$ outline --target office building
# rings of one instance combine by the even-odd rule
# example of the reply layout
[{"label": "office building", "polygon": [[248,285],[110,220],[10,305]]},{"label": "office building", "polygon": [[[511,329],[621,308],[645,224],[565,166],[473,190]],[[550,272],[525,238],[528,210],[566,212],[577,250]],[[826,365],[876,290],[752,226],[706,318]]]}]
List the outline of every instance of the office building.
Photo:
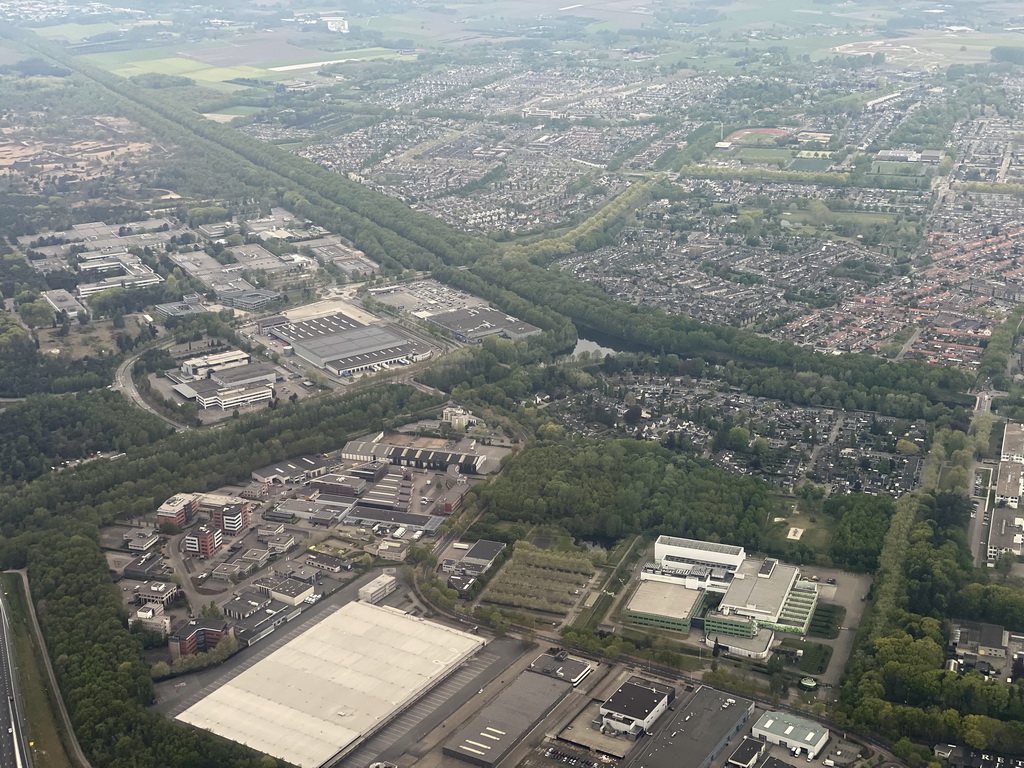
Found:
[{"label": "office building", "polygon": [[201,559],[208,559],[219,551],[223,543],[222,533],[220,529],[205,525],[201,525],[187,534],[184,539],[184,547],[186,552]]},{"label": "office building", "polygon": [[206,652],[216,647],[224,637],[231,633],[229,625],[224,620],[204,619],[193,619],[176,631],[169,639],[168,645],[170,657],[172,661],[183,656]]},{"label": "office building", "polygon": [[387,574],[381,574],[358,590],[358,596],[359,600],[373,604],[377,603],[385,597],[396,591],[397,587],[397,580],[393,575]]}]

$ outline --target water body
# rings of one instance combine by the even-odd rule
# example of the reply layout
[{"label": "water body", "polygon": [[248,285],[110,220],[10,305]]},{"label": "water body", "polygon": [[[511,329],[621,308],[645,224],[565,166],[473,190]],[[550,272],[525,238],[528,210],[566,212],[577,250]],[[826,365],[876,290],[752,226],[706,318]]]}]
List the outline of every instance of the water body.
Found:
[{"label": "water body", "polygon": [[581,352],[597,353],[603,357],[607,355],[615,355],[621,352],[630,351],[623,348],[620,340],[594,330],[577,326],[578,340],[571,354],[575,356]]}]

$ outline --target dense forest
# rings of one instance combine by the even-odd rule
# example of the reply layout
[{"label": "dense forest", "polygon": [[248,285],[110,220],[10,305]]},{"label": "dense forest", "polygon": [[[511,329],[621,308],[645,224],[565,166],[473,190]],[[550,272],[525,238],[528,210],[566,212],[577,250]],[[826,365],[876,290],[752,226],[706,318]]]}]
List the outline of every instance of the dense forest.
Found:
[{"label": "dense forest", "polygon": [[629,533],[669,534],[737,544],[756,550],[762,546],[762,539],[770,530],[775,505],[769,485],[755,479],[738,478],[700,459],[676,455],[654,443],[625,440],[591,441],[590,439],[528,448],[508,463],[500,477],[482,490],[482,499],[498,519],[529,523],[561,525],[576,537],[616,540]]},{"label": "dense forest", "polygon": [[[887,740],[911,739],[925,743],[966,743],[974,748],[1024,755],[1024,677],[1009,684],[992,681],[975,670],[962,674],[945,670],[946,618],[950,616],[989,621],[1007,621],[1007,629],[1020,629],[1024,615],[1019,598],[1009,598],[1011,590],[991,585],[969,583],[975,575],[965,533],[972,502],[959,494],[945,493],[934,496],[916,493],[900,500],[880,556],[880,570],[874,583],[875,603],[860,627],[857,648],[848,666],[841,693],[839,717],[861,733],[874,733]],[[922,763],[925,757],[908,749],[902,750],[914,766]]]},{"label": "dense forest", "polygon": [[196,729],[180,727],[143,709],[152,700],[152,686],[139,639],[131,633],[97,541],[98,527],[116,519],[148,513],[175,492],[209,489],[246,478],[253,468],[287,456],[335,448],[345,442],[348,434],[377,430],[409,418],[400,414],[434,413],[442,401],[408,387],[382,386],[375,391],[293,405],[230,421],[217,430],[176,434],[154,445],[133,448],[118,461],[96,461],[15,487],[0,488],[0,562],[5,568],[28,566],[33,596],[79,740],[93,763],[108,768],[203,768],[271,768],[279,763]]},{"label": "dense forest", "polygon": [[138,408],[118,394],[107,390],[99,390],[71,396],[32,395],[25,402],[9,405],[0,415],[0,481],[6,484],[26,481],[36,477],[65,461],[85,458],[98,451],[123,451],[135,446],[147,445],[167,436],[169,432],[167,426],[151,414]]},{"label": "dense forest", "polygon": [[824,503],[824,513],[834,519],[836,524],[830,552],[833,562],[855,571],[873,572],[878,564],[878,557],[895,508],[892,498],[859,493],[833,496]]}]

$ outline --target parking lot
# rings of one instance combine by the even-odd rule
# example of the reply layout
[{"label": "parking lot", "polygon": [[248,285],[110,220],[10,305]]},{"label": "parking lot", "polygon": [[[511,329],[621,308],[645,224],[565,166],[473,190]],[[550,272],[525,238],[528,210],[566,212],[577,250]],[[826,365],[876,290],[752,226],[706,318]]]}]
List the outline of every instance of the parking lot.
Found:
[{"label": "parking lot", "polygon": [[[848,658],[852,651],[855,635],[867,604],[865,598],[871,587],[871,576],[864,574],[855,574],[835,569],[808,566],[802,568],[802,572],[806,577],[819,579],[819,601],[842,606],[846,611],[845,619],[839,631],[839,637],[835,639],[813,638],[811,640],[833,647],[833,653],[826,672],[819,676],[819,682],[827,686],[837,686]],[[836,583],[830,584],[831,579]]]}]

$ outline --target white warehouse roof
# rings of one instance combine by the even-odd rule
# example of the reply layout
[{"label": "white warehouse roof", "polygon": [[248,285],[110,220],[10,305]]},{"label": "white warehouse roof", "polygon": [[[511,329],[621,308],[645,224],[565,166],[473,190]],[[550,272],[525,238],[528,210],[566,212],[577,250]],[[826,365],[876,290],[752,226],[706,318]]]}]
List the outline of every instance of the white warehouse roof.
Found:
[{"label": "white warehouse roof", "polygon": [[186,710],[176,718],[304,768],[316,768],[353,743],[367,735],[470,657],[485,643],[482,638],[409,615],[392,608],[354,601],[339,609]]}]

